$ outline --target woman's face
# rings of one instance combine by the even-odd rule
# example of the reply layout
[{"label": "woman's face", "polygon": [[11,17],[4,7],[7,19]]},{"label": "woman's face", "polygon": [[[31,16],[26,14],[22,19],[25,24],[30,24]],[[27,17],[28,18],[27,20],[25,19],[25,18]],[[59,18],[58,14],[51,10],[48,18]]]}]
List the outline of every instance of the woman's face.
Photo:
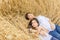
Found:
[{"label": "woman's face", "polygon": [[33,28],[34,27],[38,27],[38,24],[36,20],[33,20],[32,23]]}]

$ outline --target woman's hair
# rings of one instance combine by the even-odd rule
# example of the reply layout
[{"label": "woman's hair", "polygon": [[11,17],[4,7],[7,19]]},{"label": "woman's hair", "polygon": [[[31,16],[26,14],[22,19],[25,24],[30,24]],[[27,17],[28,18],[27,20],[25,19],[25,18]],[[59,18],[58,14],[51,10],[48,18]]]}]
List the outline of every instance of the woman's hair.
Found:
[{"label": "woman's hair", "polygon": [[36,20],[36,21],[38,24],[39,27],[39,23],[37,19],[35,18],[34,18],[29,22],[28,27],[28,28],[32,28],[35,29],[32,25],[32,21],[35,20]]},{"label": "woman's hair", "polygon": [[29,20],[28,15],[29,14],[31,13],[29,12],[25,14],[25,18],[28,20]]}]

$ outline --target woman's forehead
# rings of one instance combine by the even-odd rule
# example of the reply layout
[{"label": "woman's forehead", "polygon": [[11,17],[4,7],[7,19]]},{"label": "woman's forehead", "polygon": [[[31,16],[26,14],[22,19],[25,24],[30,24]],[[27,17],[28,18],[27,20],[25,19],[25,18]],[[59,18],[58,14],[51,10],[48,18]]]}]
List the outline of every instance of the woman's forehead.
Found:
[{"label": "woman's forehead", "polygon": [[32,20],[32,22],[36,22],[36,20]]}]

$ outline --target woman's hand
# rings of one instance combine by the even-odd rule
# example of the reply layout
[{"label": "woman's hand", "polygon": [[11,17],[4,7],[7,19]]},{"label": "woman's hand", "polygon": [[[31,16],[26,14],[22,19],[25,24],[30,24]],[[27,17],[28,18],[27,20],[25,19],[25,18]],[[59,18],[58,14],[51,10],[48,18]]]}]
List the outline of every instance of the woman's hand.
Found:
[{"label": "woman's hand", "polygon": [[28,30],[32,33],[34,33],[38,31],[31,28]]},{"label": "woman's hand", "polygon": [[43,27],[39,27],[38,29],[40,29],[40,33],[39,31],[40,35],[46,36],[46,33],[48,33],[48,30]]},{"label": "woman's hand", "polygon": [[40,35],[45,36],[46,36],[46,32],[41,30],[40,33]]}]

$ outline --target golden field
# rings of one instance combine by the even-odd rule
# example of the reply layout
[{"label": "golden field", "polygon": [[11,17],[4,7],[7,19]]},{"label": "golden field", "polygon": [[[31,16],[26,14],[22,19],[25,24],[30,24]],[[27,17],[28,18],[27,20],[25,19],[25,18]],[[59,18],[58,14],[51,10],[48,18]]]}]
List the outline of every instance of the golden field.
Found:
[{"label": "golden field", "polygon": [[55,23],[59,25],[60,25],[60,0],[0,0],[0,40],[39,40],[39,38],[38,38],[33,35],[29,33],[28,32],[27,26],[29,21],[27,21],[24,17],[24,15],[28,12],[29,12],[35,15],[35,16],[42,15],[43,15],[51,19],[53,23]]}]

